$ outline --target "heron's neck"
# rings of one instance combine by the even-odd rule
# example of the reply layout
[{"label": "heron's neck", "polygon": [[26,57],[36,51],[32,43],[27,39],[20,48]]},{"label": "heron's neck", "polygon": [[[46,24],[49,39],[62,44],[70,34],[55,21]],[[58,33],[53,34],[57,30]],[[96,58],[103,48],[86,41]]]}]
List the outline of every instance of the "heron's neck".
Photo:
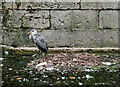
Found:
[{"label": "heron's neck", "polygon": [[34,34],[30,34],[29,37],[34,43],[36,40],[35,36],[36,38],[36,35]]}]

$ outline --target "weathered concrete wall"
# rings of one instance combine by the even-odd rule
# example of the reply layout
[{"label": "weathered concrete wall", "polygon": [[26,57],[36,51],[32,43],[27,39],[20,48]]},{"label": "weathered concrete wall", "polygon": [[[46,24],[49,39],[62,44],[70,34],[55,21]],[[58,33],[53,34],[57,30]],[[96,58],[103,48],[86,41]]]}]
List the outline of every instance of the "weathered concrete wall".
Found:
[{"label": "weathered concrete wall", "polygon": [[50,2],[50,1],[46,2],[43,0],[43,2],[1,2],[0,5],[0,28],[1,28],[0,32],[2,39],[1,43],[4,44],[8,45],[21,46],[35,46],[30,40],[29,42],[28,36],[26,33],[30,30],[34,28],[37,29],[42,28],[43,30],[42,32],[38,32],[40,33],[45,37],[48,43],[49,47],[118,47],[119,43],[119,27],[120,29],[119,22],[119,17],[120,13],[119,8],[120,7],[118,2],[104,2],[89,0],[89,2],[85,0],[72,0],[71,2],[66,0],[62,1],[58,0],[54,1],[54,0]]}]

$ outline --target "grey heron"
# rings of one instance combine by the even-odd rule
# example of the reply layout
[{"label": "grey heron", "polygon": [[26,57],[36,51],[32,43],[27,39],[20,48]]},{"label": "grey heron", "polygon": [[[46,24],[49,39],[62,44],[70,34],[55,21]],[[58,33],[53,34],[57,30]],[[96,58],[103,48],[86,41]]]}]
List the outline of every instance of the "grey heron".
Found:
[{"label": "grey heron", "polygon": [[48,52],[48,48],[47,43],[43,36],[42,36],[39,34],[38,34],[37,30],[33,29],[31,31],[26,34],[29,34],[29,39],[31,39],[33,43],[35,43],[38,47],[38,48],[40,51],[40,58],[41,56],[41,51],[45,52],[46,54]]}]

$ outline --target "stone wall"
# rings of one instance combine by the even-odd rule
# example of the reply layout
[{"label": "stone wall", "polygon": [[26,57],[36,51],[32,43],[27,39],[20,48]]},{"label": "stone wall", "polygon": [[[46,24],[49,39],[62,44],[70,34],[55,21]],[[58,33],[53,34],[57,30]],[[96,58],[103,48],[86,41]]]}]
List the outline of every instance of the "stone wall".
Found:
[{"label": "stone wall", "polygon": [[28,38],[27,32],[32,29],[42,29],[42,32],[38,32],[41,34],[45,37],[48,43],[49,47],[118,47],[119,43],[119,27],[120,29],[119,22],[119,18],[120,12],[119,5],[120,5],[118,1],[112,0],[113,1],[108,0],[103,2],[100,0],[62,0],[47,0],[49,1],[44,0],[35,2],[8,2],[4,0],[4,2],[0,2],[0,35],[2,38],[0,42],[2,44],[16,46],[35,46]]}]

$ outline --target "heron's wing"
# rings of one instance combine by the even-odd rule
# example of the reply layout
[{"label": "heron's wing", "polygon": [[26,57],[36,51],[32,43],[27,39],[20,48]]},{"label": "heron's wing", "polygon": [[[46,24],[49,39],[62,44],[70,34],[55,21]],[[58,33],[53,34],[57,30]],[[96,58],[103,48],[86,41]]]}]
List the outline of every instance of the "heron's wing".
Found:
[{"label": "heron's wing", "polygon": [[44,38],[42,37],[37,37],[36,42],[36,44],[39,48],[40,49],[43,51],[46,51],[47,53],[48,49],[47,44]]}]

